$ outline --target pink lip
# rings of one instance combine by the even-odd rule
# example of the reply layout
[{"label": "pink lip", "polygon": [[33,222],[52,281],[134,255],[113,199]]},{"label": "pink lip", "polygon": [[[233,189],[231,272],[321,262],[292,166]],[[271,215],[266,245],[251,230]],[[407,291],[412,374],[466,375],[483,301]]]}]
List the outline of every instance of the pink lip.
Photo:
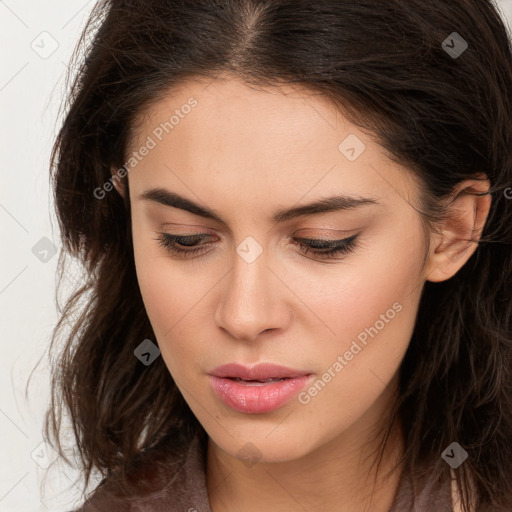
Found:
[{"label": "pink lip", "polygon": [[[311,372],[300,371],[272,364],[259,364],[251,367],[247,367],[233,363],[218,367],[210,373],[210,383],[214,391],[225,404],[238,411],[253,414],[269,412],[283,406],[287,402],[302,389],[312,376]],[[271,379],[283,379],[285,380],[265,383],[238,381],[237,378],[249,381],[255,381]]]}]

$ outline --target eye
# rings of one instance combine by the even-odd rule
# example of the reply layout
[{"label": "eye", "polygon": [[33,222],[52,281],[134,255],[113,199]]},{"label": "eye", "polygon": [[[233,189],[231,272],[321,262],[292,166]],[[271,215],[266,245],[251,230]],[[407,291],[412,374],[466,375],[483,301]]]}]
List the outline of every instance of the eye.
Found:
[{"label": "eye", "polygon": [[181,254],[195,254],[203,249],[204,246],[209,244],[203,244],[200,246],[192,249],[189,247],[194,247],[198,244],[196,243],[210,236],[205,234],[191,235],[172,235],[168,233],[159,233],[159,235],[156,239],[160,244],[162,246],[172,253]]},{"label": "eye", "polygon": [[317,257],[325,259],[333,258],[341,254],[347,254],[354,251],[359,234],[355,234],[347,238],[338,240],[310,239],[302,238],[294,239],[294,243],[300,246],[302,251],[304,254],[313,253]]},{"label": "eye", "polygon": [[[344,239],[335,240],[297,238],[292,239],[294,244],[299,246],[302,253],[306,254],[313,253],[317,258],[324,259],[334,258],[341,254],[347,254],[353,251],[357,244],[359,233]],[[156,239],[161,245],[171,253],[182,255],[190,255],[197,254],[211,244],[198,244],[211,236],[207,234],[189,235],[175,235],[161,232]]]}]

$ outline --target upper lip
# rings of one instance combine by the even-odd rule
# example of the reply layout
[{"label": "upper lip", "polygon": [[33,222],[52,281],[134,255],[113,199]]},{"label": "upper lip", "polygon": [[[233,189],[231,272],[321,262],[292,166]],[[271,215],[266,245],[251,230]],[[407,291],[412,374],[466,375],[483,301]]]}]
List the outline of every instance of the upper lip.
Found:
[{"label": "upper lip", "polygon": [[274,378],[293,378],[308,375],[312,372],[291,369],[283,366],[267,363],[261,363],[249,366],[245,366],[237,363],[229,363],[218,367],[211,371],[210,375],[218,377],[229,378],[240,378],[246,380],[262,380]]}]

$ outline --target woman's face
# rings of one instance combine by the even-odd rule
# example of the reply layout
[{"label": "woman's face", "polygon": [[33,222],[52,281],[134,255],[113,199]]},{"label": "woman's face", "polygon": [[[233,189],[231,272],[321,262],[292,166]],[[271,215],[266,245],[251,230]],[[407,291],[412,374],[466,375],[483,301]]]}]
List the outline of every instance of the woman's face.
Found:
[{"label": "woman's face", "polygon": [[[217,445],[233,456],[245,457],[249,448],[260,461],[294,460],[340,438],[358,442],[370,433],[368,429],[382,418],[396,389],[397,371],[411,338],[423,283],[427,277],[422,264],[427,247],[420,217],[413,206],[418,204],[418,188],[408,171],[389,160],[381,146],[349,122],[327,99],[290,88],[257,90],[234,80],[191,82],[151,108],[138,125],[128,151],[132,161],[129,179],[135,261],[140,289],[164,362],[194,414]],[[329,255],[312,241],[308,252],[298,239],[342,241],[340,253]],[[183,237],[176,246],[196,253],[175,253],[157,240],[163,234]],[[222,378],[211,376],[220,366],[232,363],[244,366],[249,373],[241,374],[229,367]],[[270,368],[269,373],[250,373],[251,368],[263,362],[288,368],[289,372]],[[304,206],[324,200],[331,206],[322,212]],[[171,193],[185,199],[173,203]],[[265,384],[254,379],[275,378]]]}]

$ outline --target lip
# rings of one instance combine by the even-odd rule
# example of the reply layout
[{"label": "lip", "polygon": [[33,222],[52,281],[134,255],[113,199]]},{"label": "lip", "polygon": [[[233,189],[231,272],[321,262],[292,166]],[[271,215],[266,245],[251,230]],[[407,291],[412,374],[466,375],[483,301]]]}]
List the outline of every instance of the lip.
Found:
[{"label": "lip", "polygon": [[217,367],[209,374],[216,377],[231,378],[239,378],[247,380],[263,380],[273,378],[293,378],[311,374],[311,371],[303,371],[291,369],[286,367],[269,363],[261,363],[250,366],[246,366],[236,363],[230,363]]},{"label": "lip", "polygon": [[[236,363],[232,363],[215,368],[209,375],[209,381],[214,391],[224,404],[237,411],[252,414],[260,414],[275,410],[283,406],[305,386],[312,376],[312,372],[295,370],[282,366],[264,363],[248,367]],[[254,382],[268,379],[277,379],[268,383]],[[245,382],[234,379],[243,379],[249,382]]]}]

